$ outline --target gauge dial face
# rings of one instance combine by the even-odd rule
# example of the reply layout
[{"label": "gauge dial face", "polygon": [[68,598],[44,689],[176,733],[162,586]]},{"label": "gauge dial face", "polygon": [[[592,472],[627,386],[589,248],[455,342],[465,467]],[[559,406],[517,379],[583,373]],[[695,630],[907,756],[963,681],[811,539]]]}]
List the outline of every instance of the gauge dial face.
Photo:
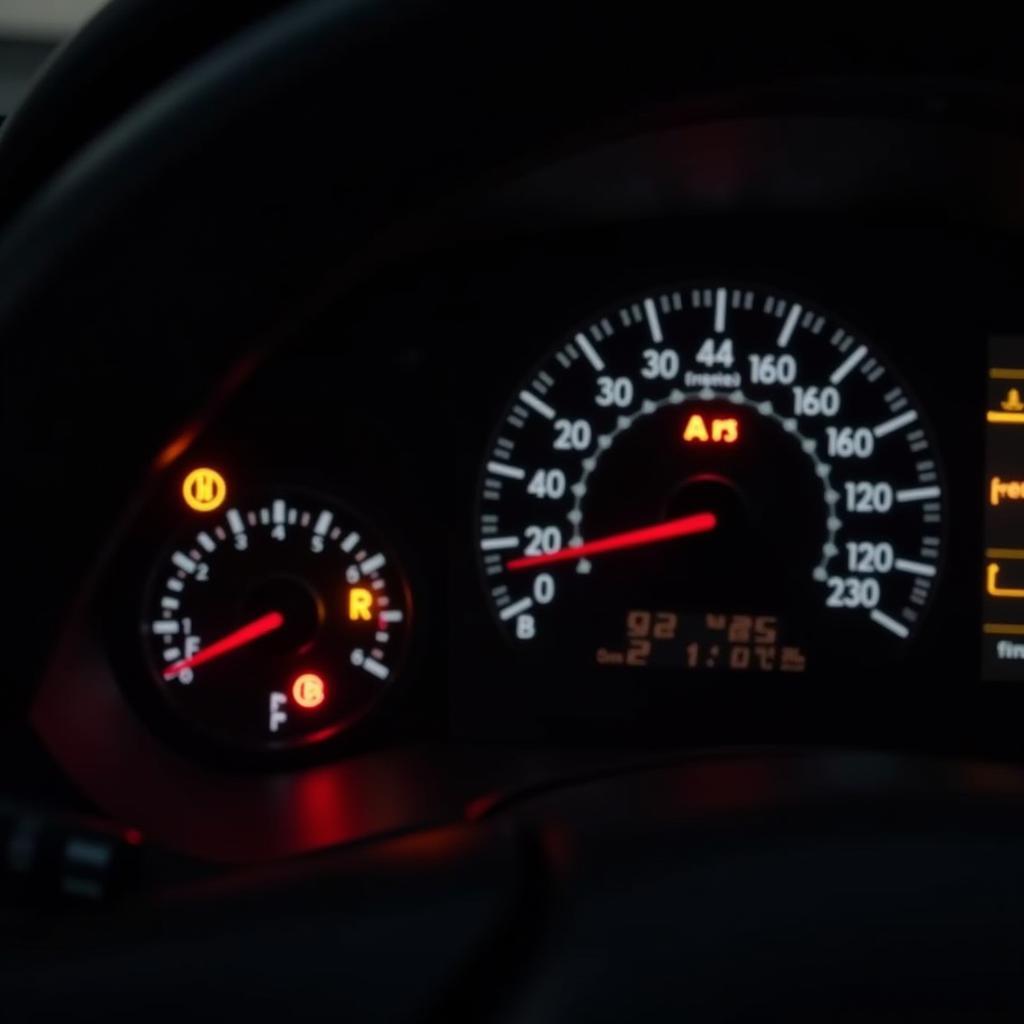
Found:
[{"label": "gauge dial face", "polygon": [[194,520],[172,543],[148,586],[142,632],[153,680],[167,704],[197,732],[231,746],[254,749],[284,748],[319,742],[353,726],[378,704],[401,668],[409,634],[411,607],[404,578],[394,555],[372,528],[345,510],[308,495],[277,493],[223,506]]},{"label": "gauge dial face", "polygon": [[876,665],[898,657],[918,632],[942,566],[944,494],[940,466],[922,408],[870,340],[810,302],[763,288],[703,282],[646,294],[607,309],[572,330],[517,388],[487,451],[480,487],[477,543],[483,581],[498,624],[518,648],[574,664],[697,671],[800,672],[829,666]]}]

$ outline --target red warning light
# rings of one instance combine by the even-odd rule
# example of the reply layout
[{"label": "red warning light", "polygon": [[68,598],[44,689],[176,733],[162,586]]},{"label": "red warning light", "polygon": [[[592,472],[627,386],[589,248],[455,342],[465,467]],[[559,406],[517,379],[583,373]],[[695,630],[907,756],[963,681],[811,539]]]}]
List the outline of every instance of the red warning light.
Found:
[{"label": "red warning light", "polygon": [[702,414],[694,413],[689,416],[682,433],[682,441],[689,443],[710,443],[733,444],[739,440],[739,421],[734,417],[724,417],[705,418]]},{"label": "red warning light", "polygon": [[291,687],[291,695],[296,704],[303,708],[313,709],[322,705],[326,697],[326,686],[324,680],[315,673],[304,673],[296,678]]}]

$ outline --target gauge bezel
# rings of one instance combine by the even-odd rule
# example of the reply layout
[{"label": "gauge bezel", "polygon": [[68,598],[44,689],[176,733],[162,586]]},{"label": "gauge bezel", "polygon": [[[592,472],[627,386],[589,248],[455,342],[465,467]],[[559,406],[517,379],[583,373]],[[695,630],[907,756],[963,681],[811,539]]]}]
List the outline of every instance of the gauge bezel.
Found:
[{"label": "gauge bezel", "polygon": [[[729,294],[736,290],[780,298],[826,316],[830,330],[838,329],[868,345],[868,353],[883,364],[890,379],[907,395],[929,442],[929,450],[940,491],[941,519],[935,530],[941,540],[936,574],[924,604],[919,607],[920,621],[907,638],[903,638],[889,664],[895,667],[913,656],[942,587],[951,531],[952,502],[948,500],[948,478],[945,460],[930,412],[888,350],[873,335],[858,328],[843,311],[836,313],[830,305],[806,294],[770,282],[763,277],[720,275],[682,275],[672,278],[659,277],[661,283],[632,289],[567,321],[560,331],[547,332],[548,343],[511,385],[512,397],[505,400],[490,428],[475,471],[472,530],[473,561],[491,623],[504,645],[527,664],[532,652],[512,635],[510,627],[501,621],[498,608],[489,591],[484,553],[481,549],[481,518],[485,510],[483,494],[488,462],[518,400],[517,396],[544,370],[549,370],[559,347],[605,317],[612,318],[622,309],[639,304],[651,296],[725,288]],[[721,669],[685,669],[686,681],[699,687],[730,673]],[[602,667],[599,671],[611,675],[636,674],[625,668]],[[595,666],[565,666],[576,670],[595,671]],[[850,673],[862,673],[866,666],[851,666]],[[647,673],[667,673],[671,670],[647,669]],[[631,415],[641,416],[637,409]]]},{"label": "gauge bezel", "polygon": [[[186,516],[197,516],[182,507],[179,491],[183,472],[176,465],[157,482],[150,497],[126,534],[105,582],[100,629],[110,653],[118,685],[132,709],[161,742],[213,765],[258,768],[307,764],[366,749],[400,704],[421,655],[419,613],[407,559],[377,522],[344,499],[333,497],[324,487],[289,483],[234,487],[227,505],[270,494],[309,499],[338,511],[354,522],[370,524],[380,541],[377,545],[395,569],[406,614],[402,647],[389,667],[392,673],[378,698],[358,712],[290,741],[234,742],[184,714],[159,692],[142,622],[155,580],[166,572],[166,560],[177,545],[176,534],[189,531],[182,525]],[[224,448],[190,453],[187,466],[197,463],[225,466],[228,479],[245,480],[238,460]],[[192,518],[188,530],[199,520]]]}]

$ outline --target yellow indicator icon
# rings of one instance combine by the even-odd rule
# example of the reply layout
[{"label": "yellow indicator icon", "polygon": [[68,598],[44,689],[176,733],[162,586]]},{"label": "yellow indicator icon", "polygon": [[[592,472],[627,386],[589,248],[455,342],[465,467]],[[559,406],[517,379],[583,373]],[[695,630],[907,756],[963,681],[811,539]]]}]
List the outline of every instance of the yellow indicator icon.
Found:
[{"label": "yellow indicator icon", "polygon": [[349,591],[348,608],[348,616],[351,621],[370,621],[372,617],[373,595],[369,589],[361,587],[354,587]]},{"label": "yellow indicator icon", "polygon": [[1006,481],[995,475],[990,482],[990,505],[998,507],[1001,503],[1009,501],[1013,502],[1024,501],[1024,481]]},{"label": "yellow indicator icon", "polygon": [[1020,390],[1016,387],[1012,387],[1007,390],[1005,397],[1000,401],[998,410],[987,410],[987,422],[995,423],[1024,424],[1024,403]]},{"label": "yellow indicator icon", "polygon": [[223,476],[215,470],[207,467],[201,467],[191,471],[186,477],[182,486],[182,495],[189,508],[199,512],[207,512],[215,510],[223,504],[227,495],[227,487]]},{"label": "yellow indicator icon", "polygon": [[993,562],[988,564],[986,581],[987,587],[987,591],[990,596],[999,598],[1024,599],[1024,588],[1008,588],[998,586],[998,578],[1001,568],[998,563]]},{"label": "yellow indicator icon", "polygon": [[684,428],[682,437],[684,442],[706,442],[730,444],[736,443],[739,438],[739,421],[735,418],[710,418],[706,420],[701,414],[691,414]]}]

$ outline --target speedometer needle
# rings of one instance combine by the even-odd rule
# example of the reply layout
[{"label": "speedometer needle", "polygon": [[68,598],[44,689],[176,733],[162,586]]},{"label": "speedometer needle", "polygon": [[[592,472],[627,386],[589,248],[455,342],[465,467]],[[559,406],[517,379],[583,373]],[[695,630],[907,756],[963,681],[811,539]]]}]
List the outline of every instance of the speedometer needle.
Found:
[{"label": "speedometer needle", "polygon": [[533,568],[541,565],[593,556],[613,551],[639,547],[690,535],[708,532],[717,527],[717,517],[712,512],[700,512],[653,525],[619,533],[571,547],[566,547],[554,552],[516,558],[506,563],[506,568],[511,571]]},{"label": "speedometer needle", "polygon": [[252,642],[261,637],[282,627],[286,621],[280,612],[272,611],[256,619],[200,650],[196,654],[168,666],[163,672],[163,678],[169,679],[186,669],[193,668],[220,657]]}]

